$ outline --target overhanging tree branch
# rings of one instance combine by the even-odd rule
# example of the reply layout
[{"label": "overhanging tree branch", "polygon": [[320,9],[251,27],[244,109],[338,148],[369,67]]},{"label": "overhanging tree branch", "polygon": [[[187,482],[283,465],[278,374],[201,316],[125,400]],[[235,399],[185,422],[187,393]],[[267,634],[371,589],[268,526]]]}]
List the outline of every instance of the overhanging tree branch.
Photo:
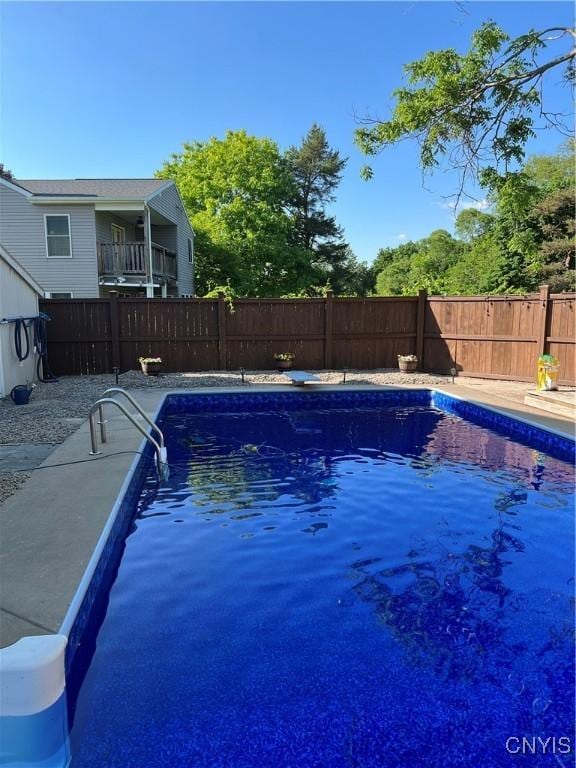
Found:
[{"label": "overhanging tree branch", "polygon": [[[396,104],[390,120],[363,119],[355,132],[356,143],[365,154],[375,156],[385,148],[406,139],[415,139],[420,147],[420,164],[425,173],[437,167],[442,159],[448,160],[450,167],[461,173],[460,196],[467,178],[477,177],[487,163],[496,173],[503,165],[505,174],[514,162],[523,161],[525,145],[538,126],[536,120],[543,120],[559,129],[567,130],[544,105],[543,79],[549,71],[565,69],[568,80],[573,78],[576,48],[545,58],[551,47],[566,39],[576,37],[575,29],[553,26],[541,31],[531,31],[512,40],[492,21],[481,26],[474,34],[470,51],[462,55],[451,49],[429,52],[421,59],[406,65],[407,86],[395,91]],[[371,176],[371,169],[367,169],[366,176]]]}]

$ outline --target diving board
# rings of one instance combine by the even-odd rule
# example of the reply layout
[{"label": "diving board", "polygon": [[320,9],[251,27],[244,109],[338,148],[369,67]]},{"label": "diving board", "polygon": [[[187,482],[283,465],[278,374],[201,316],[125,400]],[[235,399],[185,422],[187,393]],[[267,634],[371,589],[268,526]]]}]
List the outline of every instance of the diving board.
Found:
[{"label": "diving board", "polygon": [[302,386],[308,383],[320,383],[321,381],[318,377],[313,374],[309,373],[305,371],[283,371],[283,374],[290,379],[293,384],[297,386]]}]

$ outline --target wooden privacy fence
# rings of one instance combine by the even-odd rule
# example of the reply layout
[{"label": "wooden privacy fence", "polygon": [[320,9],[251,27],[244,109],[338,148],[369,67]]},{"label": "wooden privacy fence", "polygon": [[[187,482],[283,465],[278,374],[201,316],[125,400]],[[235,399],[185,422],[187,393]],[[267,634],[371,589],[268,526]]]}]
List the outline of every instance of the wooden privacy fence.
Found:
[{"label": "wooden privacy fence", "polygon": [[534,380],[538,355],[545,353],[555,354],[561,361],[560,382],[571,384],[576,383],[575,332],[576,294],[550,294],[546,286],[538,294],[519,297],[429,297],[422,290],[417,297],[335,298],[330,294],[324,299],[239,299],[230,307],[223,299],[58,299],[41,301],[41,309],[53,319],[48,324],[49,362],[56,375],[101,373],[137,369],[139,356],[161,356],[165,372],[214,370],[273,369],[273,353],[291,351],[296,355],[296,367],[305,369],[340,368],[363,369],[396,368],[398,354],[417,354],[422,370],[448,374],[453,367],[461,374],[479,377],[522,380]]}]

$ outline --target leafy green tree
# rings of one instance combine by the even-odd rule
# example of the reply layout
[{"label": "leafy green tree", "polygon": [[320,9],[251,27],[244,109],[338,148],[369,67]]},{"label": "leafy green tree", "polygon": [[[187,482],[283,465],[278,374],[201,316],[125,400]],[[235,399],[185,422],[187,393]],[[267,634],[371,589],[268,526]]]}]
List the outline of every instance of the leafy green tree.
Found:
[{"label": "leafy green tree", "polygon": [[524,293],[533,291],[545,281],[555,291],[574,290],[575,281],[574,208],[575,191],[574,184],[573,144],[563,148],[558,154],[531,157],[521,170],[494,178],[494,186],[489,192],[492,208],[490,215],[472,208],[461,211],[456,218],[455,229],[458,240],[454,240],[447,232],[440,230],[417,242],[380,250],[374,264],[377,294],[412,294],[419,288],[426,288],[431,292],[468,295],[494,293]]},{"label": "leafy green tree", "polygon": [[358,262],[344,238],[343,231],[334,217],[327,212],[327,207],[333,202],[347,159],[341,157],[339,151],[330,148],[324,129],[314,123],[300,145],[290,147],[284,155],[294,183],[294,195],[288,202],[293,224],[291,239],[294,245],[305,250],[309,254],[308,274],[310,283],[329,286],[336,294],[355,294],[364,292],[369,289],[371,281],[368,266]]},{"label": "leafy green tree", "polygon": [[455,223],[455,232],[458,237],[466,242],[470,242],[490,231],[494,224],[494,217],[491,215],[473,208],[465,208],[457,215]]},{"label": "leafy green tree", "polygon": [[376,275],[376,284],[375,289],[376,295],[387,296],[403,295],[405,293],[409,293],[408,287],[407,276],[410,272],[411,261],[411,257],[406,254],[399,253],[397,258],[391,259]]},{"label": "leafy green tree", "polygon": [[[513,165],[523,160],[526,142],[532,135],[539,119],[569,134],[560,117],[545,110],[543,78],[550,70],[561,71],[568,80],[573,80],[576,51],[574,44],[575,30],[558,26],[539,31],[532,30],[513,39],[493,21],[483,24],[473,35],[470,50],[462,55],[453,49],[430,51],[420,59],[405,66],[407,85],[394,91],[396,102],[391,119],[384,121],[367,119],[355,132],[356,142],[365,154],[372,156],[406,138],[414,138],[420,145],[420,162],[424,171],[433,170],[446,157],[450,167],[460,172],[460,195],[470,177],[479,177],[482,184],[492,183],[494,175],[506,175]],[[371,168],[365,167],[364,177],[372,176]]]},{"label": "leafy green tree", "polygon": [[538,283],[547,282],[553,291],[575,290],[575,208],[574,204],[576,197],[574,140],[569,140],[556,155],[540,155],[530,158],[524,168],[524,173],[538,189],[540,193],[539,199],[528,213],[528,222],[536,231],[538,250],[528,266],[528,271],[533,274]]},{"label": "leafy green tree", "polygon": [[448,295],[478,295],[498,293],[502,291],[501,279],[504,257],[491,232],[481,234],[472,240],[469,246],[455,264],[451,267],[446,275],[444,283],[445,290]]},{"label": "leafy green tree", "polygon": [[574,285],[574,160],[573,145],[568,145],[558,154],[532,157],[521,170],[496,179],[492,194],[495,201],[496,223],[494,234],[502,255],[499,285],[501,291],[512,292],[523,292],[535,290],[541,282],[548,282],[554,290],[564,290]]},{"label": "leafy green tree", "polygon": [[15,181],[15,179],[14,175],[10,170],[5,167],[3,163],[0,163],[0,178],[3,178],[8,181]]},{"label": "leafy green tree", "polygon": [[414,293],[421,289],[425,289],[431,294],[441,294],[446,292],[446,277],[450,268],[454,266],[465,251],[464,244],[456,240],[445,230],[436,230],[419,243],[418,251],[411,260],[410,270],[407,281],[405,293]]},{"label": "leafy green tree", "polygon": [[446,293],[447,276],[450,270],[458,261],[467,249],[466,244],[453,238],[446,230],[435,230],[428,237],[416,242],[405,243],[395,248],[381,249],[373,267],[378,270],[376,281],[376,294],[381,295],[412,295],[420,289],[426,289],[430,294]]},{"label": "leafy green tree", "polygon": [[529,158],[524,165],[523,169],[526,176],[544,193],[574,187],[575,181],[575,139],[570,139],[555,154],[535,155]]},{"label": "leafy green tree", "polygon": [[250,136],[244,131],[228,131],[224,139],[213,138],[208,141],[185,144],[182,152],[174,154],[156,175],[162,178],[171,178],[177,183],[196,233],[196,275],[198,292],[202,294],[227,283],[238,295],[279,295],[293,286],[306,260],[306,254],[296,245],[291,243],[291,221],[285,209],[286,201],[293,198],[295,192],[293,179],[275,143],[269,139]]},{"label": "leafy green tree", "polygon": [[536,273],[536,282],[547,282],[553,291],[575,291],[575,247],[574,188],[555,190],[545,196],[532,210],[530,214],[531,220],[541,233],[538,251],[532,266]]},{"label": "leafy green tree", "polygon": [[383,271],[395,261],[402,259],[409,259],[418,252],[418,245],[412,241],[408,241],[395,247],[380,248],[373,263],[373,268],[376,275]]}]

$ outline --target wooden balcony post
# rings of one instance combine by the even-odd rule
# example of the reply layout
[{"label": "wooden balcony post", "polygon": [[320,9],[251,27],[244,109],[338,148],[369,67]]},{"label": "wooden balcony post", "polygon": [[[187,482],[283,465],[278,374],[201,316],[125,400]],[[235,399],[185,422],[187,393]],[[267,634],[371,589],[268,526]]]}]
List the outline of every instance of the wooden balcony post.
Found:
[{"label": "wooden balcony post", "polygon": [[144,236],[146,259],[146,271],[147,279],[146,294],[148,298],[154,298],[153,277],[153,256],[151,234],[151,229],[150,212],[148,207],[145,203],[144,210]]},{"label": "wooden balcony post", "polygon": [[120,252],[121,246],[120,244],[112,244],[113,254],[113,274],[117,276],[122,274],[121,261],[121,256]]}]

